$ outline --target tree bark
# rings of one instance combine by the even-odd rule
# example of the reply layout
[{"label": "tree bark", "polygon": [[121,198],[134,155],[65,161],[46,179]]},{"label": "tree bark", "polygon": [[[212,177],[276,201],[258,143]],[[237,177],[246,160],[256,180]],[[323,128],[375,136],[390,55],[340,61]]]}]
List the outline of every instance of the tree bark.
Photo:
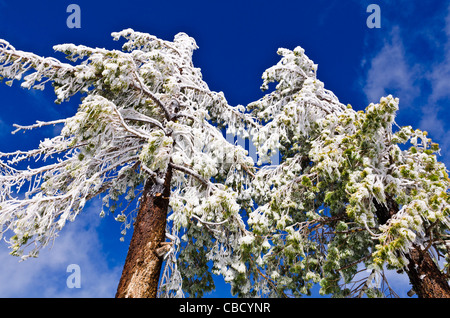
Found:
[{"label": "tree bark", "polygon": [[447,277],[444,273],[442,273],[433,260],[428,252],[421,249],[419,246],[413,245],[413,248],[410,249],[410,253],[406,257],[409,262],[406,271],[412,285],[414,291],[418,296],[420,298],[450,298],[450,288]]},{"label": "tree bark", "polygon": [[172,176],[172,169],[168,167],[163,187],[159,192],[155,190],[154,183],[149,179],[146,181],[141,199],[140,206],[134,225],[134,229],[124,266],[121,278],[116,293],[116,298],[155,298],[157,294],[159,280],[162,263],[162,258],[157,251],[165,240],[166,221],[169,203],[170,189],[170,184]]},{"label": "tree bark", "polygon": [[[409,263],[408,264],[405,269],[413,289],[419,298],[450,298],[450,288],[447,275],[442,272],[431,257],[428,251],[422,249],[414,243],[409,253],[405,255]],[[391,198],[387,196],[387,206],[377,203],[376,200],[373,201],[376,208],[376,214],[380,224],[384,224],[395,214],[399,211],[398,204]]]}]

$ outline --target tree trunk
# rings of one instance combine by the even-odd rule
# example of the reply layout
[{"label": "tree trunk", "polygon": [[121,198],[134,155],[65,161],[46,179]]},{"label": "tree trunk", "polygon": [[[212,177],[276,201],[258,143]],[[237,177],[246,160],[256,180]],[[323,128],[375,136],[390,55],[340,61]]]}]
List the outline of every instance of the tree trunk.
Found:
[{"label": "tree trunk", "polygon": [[420,247],[414,245],[410,252],[406,257],[408,259],[409,263],[406,270],[414,291],[418,296],[420,298],[450,298],[450,288],[448,282],[447,276],[441,272],[427,251],[423,251]]},{"label": "tree trunk", "polygon": [[[409,254],[404,255],[409,262],[405,269],[413,289],[419,298],[450,298],[450,287],[448,281],[447,275],[441,271],[431,257],[428,251],[424,251],[418,246],[413,244],[413,246],[410,250]],[[391,198],[387,196],[387,206],[377,203],[376,200],[373,201],[376,208],[376,214],[380,224],[384,224],[395,214],[399,211],[397,203]]]},{"label": "tree trunk", "polygon": [[162,262],[162,257],[157,253],[165,239],[166,222],[170,192],[170,185],[172,174],[170,166],[167,171],[163,187],[160,192],[155,192],[154,185],[150,178],[146,181],[141,199],[140,206],[134,225],[133,233],[122,274],[116,293],[116,298],[156,298]]}]

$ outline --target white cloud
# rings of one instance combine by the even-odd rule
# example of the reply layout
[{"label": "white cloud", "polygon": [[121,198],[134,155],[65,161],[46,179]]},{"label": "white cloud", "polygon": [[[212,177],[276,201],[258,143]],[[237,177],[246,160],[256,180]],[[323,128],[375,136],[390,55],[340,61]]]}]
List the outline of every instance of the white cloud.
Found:
[{"label": "white cloud", "polygon": [[[99,204],[96,202],[80,214],[74,222],[66,225],[52,247],[42,250],[38,258],[19,262],[18,258],[9,255],[9,250],[4,242],[0,243],[0,297],[90,297],[114,297],[122,268],[112,268],[108,266],[107,256],[102,250],[102,243],[97,231],[101,221],[98,215]],[[67,288],[66,281],[71,273],[66,271],[69,264],[79,264],[81,271],[81,288]]]},{"label": "white cloud", "polygon": [[433,65],[433,66],[429,75],[429,79],[432,86],[432,92],[430,96],[430,102],[433,103],[439,100],[439,99],[450,98],[450,4],[447,10],[447,15],[445,19],[445,26],[443,30],[446,36],[446,40],[443,47],[443,59],[437,63]]},{"label": "white cloud", "polygon": [[406,103],[410,102],[417,94],[414,84],[415,71],[416,67],[411,67],[407,62],[405,54],[405,50],[399,34],[399,30],[396,26],[391,33],[391,41],[385,43],[383,47],[379,52],[370,62],[370,67],[368,71],[363,89],[367,97],[368,102],[378,102],[381,97],[391,94],[396,96]]},{"label": "white cloud", "polygon": [[449,42],[446,46],[446,55],[444,60],[433,67],[428,77],[430,81],[432,92],[429,98],[429,103],[436,103],[443,99],[449,99],[450,97],[450,37],[448,40]]},{"label": "white cloud", "polygon": [[[426,130],[430,133],[431,137],[440,143],[441,147],[445,152],[447,156],[450,154],[450,138],[448,122],[449,111],[448,110],[448,105],[450,101],[450,5],[449,5],[446,18],[445,19],[445,26],[443,30],[446,36],[446,40],[443,44],[443,59],[433,64],[427,76],[431,87],[431,92],[428,98],[428,102],[423,108],[423,116],[419,125],[421,129]],[[450,162],[450,158],[447,158],[446,163]]]},{"label": "white cloud", "polygon": [[441,137],[445,135],[447,133],[446,132],[443,121],[439,119],[437,110],[430,107],[425,109],[424,110],[424,114],[421,120],[419,126],[423,128],[422,129],[432,133],[433,136],[437,136]]},{"label": "white cloud", "polygon": [[439,143],[441,151],[440,155],[438,159],[446,164],[447,168],[450,166],[450,137],[448,124],[446,119],[447,117],[442,115],[442,110],[440,110],[439,104],[429,104],[424,106],[422,110],[423,114],[417,127],[428,132],[433,141]]},{"label": "white cloud", "polygon": [[[392,27],[389,40],[384,42],[383,46],[371,59],[363,60],[363,66],[369,66],[363,81],[363,89],[368,102],[377,102],[381,96],[391,94],[400,98],[400,110],[413,111],[409,115],[410,119],[417,119],[416,123],[408,122],[416,127],[429,132],[432,139],[440,144],[443,150],[441,160],[450,163],[450,139],[448,119],[450,115],[448,105],[450,101],[450,4],[445,12],[437,15],[417,31],[404,26],[399,25]],[[416,46],[427,42],[426,50],[429,54],[429,58],[419,61],[416,57],[423,53],[423,48]],[[426,41],[423,42],[414,41],[420,38]]]}]

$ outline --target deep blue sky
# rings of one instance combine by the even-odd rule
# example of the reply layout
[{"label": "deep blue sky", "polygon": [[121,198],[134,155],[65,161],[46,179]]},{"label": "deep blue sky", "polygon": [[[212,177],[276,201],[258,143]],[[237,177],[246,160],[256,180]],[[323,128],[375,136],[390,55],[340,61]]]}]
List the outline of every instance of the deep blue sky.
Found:
[{"label": "deep blue sky", "polygon": [[[18,49],[63,59],[63,55],[53,53],[52,45],[70,43],[109,48],[120,48],[121,44],[113,41],[109,34],[129,27],[170,41],[177,32],[185,32],[196,39],[199,49],[194,52],[194,64],[202,69],[204,79],[213,90],[223,91],[230,104],[246,104],[263,96],[259,89],[263,71],[278,61],[276,52],[279,47],[294,48],[299,44],[318,66],[318,78],[346,104],[350,103],[355,109],[363,109],[370,102],[377,102],[381,96],[391,93],[400,98],[400,110],[397,123],[427,130],[447,150],[450,146],[449,130],[450,72],[450,8],[447,1],[288,1],[284,0],[270,1],[179,1],[83,1],[79,0],[63,1],[14,1],[0,0],[0,38],[7,40]],[[4,243],[0,243],[0,297],[54,296],[113,297],[126,253],[128,241],[119,243],[119,227],[111,218],[99,219],[100,205],[94,201],[89,208],[62,232],[53,249],[45,252],[37,259],[18,264],[16,259],[10,257]],[[50,129],[11,136],[12,123],[29,124],[39,120],[51,120],[71,115],[76,111],[77,98],[61,105],[53,105],[54,95],[50,87],[44,92],[25,91],[16,82],[12,88],[0,84],[0,151],[35,148],[39,139],[50,136],[55,132]],[[82,270],[82,288],[78,290],[68,289],[65,284],[67,264],[79,263]],[[66,26],[67,6],[73,2],[81,7],[81,29],[70,29]],[[369,29],[366,25],[367,7],[372,2],[381,7],[381,29]],[[405,293],[408,289],[405,278],[396,278],[393,282]],[[441,159],[449,165],[450,152],[443,150]],[[228,287],[220,286],[217,296],[227,295]]]}]

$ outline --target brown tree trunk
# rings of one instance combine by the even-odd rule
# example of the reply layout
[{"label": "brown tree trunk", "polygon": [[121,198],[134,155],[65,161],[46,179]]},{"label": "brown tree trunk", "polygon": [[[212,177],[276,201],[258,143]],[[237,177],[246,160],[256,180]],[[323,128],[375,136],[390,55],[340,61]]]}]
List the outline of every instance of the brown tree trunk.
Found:
[{"label": "brown tree trunk", "polygon": [[447,276],[441,272],[427,251],[423,251],[420,247],[414,245],[410,252],[406,257],[408,259],[409,263],[406,270],[414,291],[418,296],[420,298],[450,298],[450,285],[449,287]]},{"label": "brown tree trunk", "polygon": [[[424,251],[418,245],[413,245],[409,253],[405,255],[405,256],[409,262],[405,269],[413,289],[419,298],[450,298],[450,287],[448,281],[447,275],[441,271],[431,257],[428,251]],[[384,224],[395,214],[399,211],[398,204],[391,198],[387,196],[387,206],[377,203],[376,200],[373,201],[376,208],[376,214],[380,224]]]},{"label": "brown tree trunk", "polygon": [[157,249],[161,249],[161,245],[165,240],[166,221],[170,194],[170,185],[172,174],[170,166],[167,171],[163,187],[160,192],[155,192],[153,183],[150,179],[146,181],[141,199],[140,206],[134,225],[133,233],[121,278],[116,293],[116,298],[156,298],[159,280],[162,262],[162,258],[159,254]]}]

